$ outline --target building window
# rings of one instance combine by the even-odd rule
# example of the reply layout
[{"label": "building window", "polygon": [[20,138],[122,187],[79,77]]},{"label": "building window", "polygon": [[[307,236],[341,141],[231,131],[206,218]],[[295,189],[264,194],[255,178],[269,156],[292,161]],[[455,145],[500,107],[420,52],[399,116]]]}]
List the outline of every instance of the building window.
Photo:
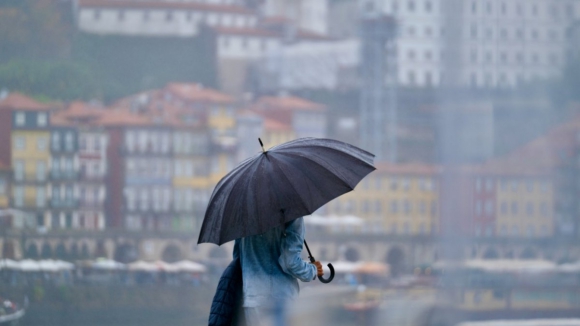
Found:
[{"label": "building window", "polygon": [[415,58],[415,54],[414,50],[409,50],[408,53],[408,59],[410,60],[414,60]]},{"label": "building window", "polygon": [[507,3],[503,2],[501,4],[501,13],[504,15],[508,14],[507,13],[507,9],[506,4]]},{"label": "building window", "polygon": [[66,150],[68,151],[72,151],[74,146],[73,145],[73,133],[71,132],[67,132],[65,138],[65,142]]},{"label": "building window", "polygon": [[534,208],[533,203],[529,202],[526,205],[526,213],[528,217],[529,217],[533,216],[534,212]]},{"label": "building window", "polygon": [[522,29],[517,29],[516,31],[516,35],[518,39],[523,40],[524,38],[524,33]]},{"label": "building window", "polygon": [[486,31],[486,36],[488,39],[492,39],[493,37],[493,30],[491,28],[487,28]]},{"label": "building window", "polygon": [[404,212],[407,216],[408,215],[410,214],[412,210],[412,206],[410,202],[410,201],[405,199],[403,205]]},{"label": "building window", "polygon": [[41,137],[37,138],[37,150],[42,152],[46,150],[47,144],[47,139],[44,137]]},{"label": "building window", "polygon": [[482,214],[483,209],[482,208],[482,202],[479,200],[477,200],[475,206],[475,210],[476,216],[481,216]]},{"label": "building window", "polygon": [[408,11],[410,12],[414,12],[415,8],[415,2],[412,0],[408,2]]},{"label": "building window", "polygon": [[494,181],[492,178],[487,178],[485,181],[485,189],[488,193],[489,192],[493,191]]},{"label": "building window", "polygon": [[505,201],[501,203],[500,208],[502,214],[507,214],[508,212],[508,208],[507,201],[506,203]]},{"label": "building window", "polygon": [[477,50],[473,49],[471,51],[470,58],[472,63],[477,63],[478,55],[478,54]]},{"label": "building window", "polygon": [[414,85],[416,81],[415,78],[415,72],[413,71],[409,71],[408,74],[408,84],[410,85]]},{"label": "building window", "polygon": [[506,29],[504,28],[502,28],[500,32],[500,34],[501,38],[505,40],[506,39],[508,38],[508,33]]},{"label": "building window", "polygon": [[471,10],[472,14],[476,14],[477,12],[477,2],[475,1],[472,2]]},{"label": "building window", "polygon": [[122,10],[118,12],[118,20],[120,21],[124,21],[125,17],[125,12]]},{"label": "building window", "polygon": [[426,1],[425,4],[425,11],[429,13],[432,11],[432,5],[431,1]]},{"label": "building window", "polygon": [[491,2],[487,2],[487,4],[486,9],[488,14],[492,14],[492,6]]},{"label": "building window", "polygon": [[493,61],[493,56],[491,52],[487,52],[485,58],[486,62],[491,64]]},{"label": "building window", "polygon": [[477,38],[478,30],[477,32],[477,27],[476,25],[472,25],[470,29],[472,39],[473,38]]},{"label": "building window", "polygon": [[392,191],[396,191],[398,188],[398,182],[396,178],[394,176],[392,179],[391,177],[390,184],[390,188]]},{"label": "building window", "polygon": [[477,193],[480,193],[482,189],[482,179],[478,177],[475,182],[475,188]]},{"label": "building window", "polygon": [[15,116],[15,122],[16,126],[24,126],[25,124],[26,116],[24,112],[17,112]]},{"label": "building window", "polygon": [[39,181],[44,181],[46,177],[46,163],[43,161],[37,161],[36,168],[36,179]]},{"label": "building window", "polygon": [[517,215],[518,213],[518,203],[514,201],[511,204],[511,214],[513,215]]},{"label": "building window", "polygon": [[14,178],[17,180],[23,180],[24,178],[24,161],[22,160],[15,160],[14,163]]},{"label": "building window", "polygon": [[246,49],[248,46],[248,39],[246,38],[242,38],[241,44],[243,49]]},{"label": "building window", "polygon": [[60,135],[58,132],[54,132],[52,135],[52,149],[57,151],[60,150]]},{"label": "building window", "polygon": [[166,14],[166,18],[165,16],[166,21],[172,21],[173,19],[173,12],[169,11]]},{"label": "building window", "polygon": [[530,193],[534,191],[534,186],[533,181],[527,181],[526,184],[526,190]]},{"label": "building window", "polygon": [[14,196],[15,206],[18,207],[22,207],[24,204],[24,187],[22,186],[15,186],[14,189]]},{"label": "building window", "polygon": [[395,214],[396,213],[398,212],[398,202],[396,200],[392,200],[390,204],[390,209],[391,213]]},{"label": "building window", "polygon": [[25,142],[25,138],[22,136],[16,136],[14,142],[14,148],[17,150],[24,150],[26,145]]},{"label": "building window", "polygon": [[512,181],[511,184],[511,188],[512,192],[517,192],[518,190],[518,182],[516,181]]},{"label": "building window", "polygon": [[489,216],[493,215],[494,211],[494,204],[492,200],[487,200],[485,203],[485,208],[484,206],[485,213],[488,217]]},{"label": "building window", "polygon": [[532,37],[533,40],[537,40],[539,35],[537,30],[533,29],[531,33]]},{"label": "building window", "polygon": [[101,11],[99,10],[94,10],[93,15],[93,19],[95,20],[99,20],[101,17]]},{"label": "building window", "polygon": [[38,113],[37,118],[37,123],[39,127],[43,127],[47,125],[47,114],[45,113]]},{"label": "building window", "polygon": [[548,204],[546,202],[542,202],[540,205],[540,210],[542,217],[548,217],[549,215],[548,208]]},{"label": "building window", "polygon": [[547,181],[544,181],[540,183],[540,189],[542,193],[547,193],[549,188],[548,183]]},{"label": "building window", "polygon": [[45,191],[44,187],[40,186],[41,187],[37,187],[36,192],[36,203],[37,207],[44,207],[46,202],[46,198]]},{"label": "building window", "polygon": [[425,85],[427,86],[431,86],[433,85],[432,76],[431,72],[426,72],[425,75]]}]

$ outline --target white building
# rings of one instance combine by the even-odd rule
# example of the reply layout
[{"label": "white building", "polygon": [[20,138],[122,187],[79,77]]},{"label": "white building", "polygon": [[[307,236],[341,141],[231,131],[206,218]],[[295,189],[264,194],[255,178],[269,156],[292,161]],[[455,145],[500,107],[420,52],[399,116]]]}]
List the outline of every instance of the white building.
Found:
[{"label": "white building", "polygon": [[197,35],[200,25],[246,28],[256,26],[257,18],[254,12],[243,7],[233,4],[234,0],[206,0],[205,2],[178,0],[157,1],[149,0],[132,1],[128,0],[76,0],[75,9],[77,23],[79,30],[90,33],[101,34],[133,35],[148,36],[170,36],[187,37]]},{"label": "white building", "polygon": [[265,0],[263,9],[265,17],[283,17],[291,21],[299,28],[311,32],[326,35],[328,31],[328,24],[327,20],[328,12],[328,0],[298,0],[294,1],[282,0]]},{"label": "white building", "polygon": [[[461,84],[465,86],[499,88],[513,87],[524,82],[555,77],[560,74],[565,62],[566,40],[566,30],[572,21],[580,17],[580,0],[528,0],[524,1],[508,0],[459,0],[454,13],[446,12],[442,6],[444,0],[360,0],[361,11],[372,7],[395,17],[398,23],[397,55],[398,63],[398,80],[401,85],[424,87],[439,85],[445,76],[444,57],[450,53],[458,53],[459,57],[454,60],[459,66]],[[461,30],[461,38],[452,44],[446,36],[446,24],[450,17],[456,18]],[[450,47],[457,47],[453,51],[449,51]]]},{"label": "white building", "polygon": [[[567,37],[567,31],[580,17],[580,0],[543,0],[525,1],[503,0],[457,0],[458,6],[452,13],[446,12],[442,5],[444,0],[360,0],[358,17],[366,11],[381,12],[395,17],[398,25],[397,37],[395,41],[398,81],[399,85],[410,87],[434,87],[440,85],[446,73],[445,65],[451,62],[459,73],[458,79],[459,85],[477,88],[509,88],[528,82],[558,77],[564,68],[571,41]],[[284,46],[279,53],[270,52],[266,77],[272,79],[272,75],[279,75],[278,86],[289,89],[312,88],[326,88],[334,86],[333,80],[343,80],[337,69],[360,64],[360,49],[357,42],[344,41],[309,47],[290,45]],[[452,42],[446,33],[450,19],[456,19],[456,28],[461,28],[460,37]],[[338,65],[339,58],[352,58],[346,63]],[[356,24],[357,18],[344,23]],[[446,58],[454,54],[457,58]]]}]

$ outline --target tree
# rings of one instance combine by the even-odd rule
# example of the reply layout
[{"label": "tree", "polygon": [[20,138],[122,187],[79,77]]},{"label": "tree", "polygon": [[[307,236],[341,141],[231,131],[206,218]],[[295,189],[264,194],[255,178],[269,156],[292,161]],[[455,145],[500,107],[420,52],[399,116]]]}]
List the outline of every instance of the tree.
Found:
[{"label": "tree", "polygon": [[66,55],[69,47],[70,31],[70,26],[63,20],[56,1],[52,0],[15,0],[3,1],[0,7],[0,62],[6,62],[16,58],[33,58],[37,59],[62,58]]},{"label": "tree", "polygon": [[71,62],[65,61],[14,60],[4,64],[0,65],[0,86],[19,91],[38,97],[51,99],[70,100],[82,99],[89,100],[99,95],[99,86],[92,72],[85,66]]}]

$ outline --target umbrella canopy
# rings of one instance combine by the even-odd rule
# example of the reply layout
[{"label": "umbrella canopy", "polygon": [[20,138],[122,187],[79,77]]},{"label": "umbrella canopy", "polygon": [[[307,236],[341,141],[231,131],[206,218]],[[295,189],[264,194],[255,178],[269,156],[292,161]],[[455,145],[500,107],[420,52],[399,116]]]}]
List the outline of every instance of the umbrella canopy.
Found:
[{"label": "umbrella canopy", "polygon": [[19,269],[22,271],[28,272],[39,271],[41,270],[39,263],[33,260],[27,259],[19,262]]},{"label": "umbrella canopy", "polygon": [[180,271],[179,267],[174,264],[170,264],[163,261],[157,261],[154,263],[159,271],[172,272],[178,272]]},{"label": "umbrella canopy", "polygon": [[117,270],[126,268],[125,264],[109,259],[100,258],[91,263],[90,262],[90,267],[95,269],[108,270]]},{"label": "umbrella canopy", "polygon": [[159,268],[155,263],[143,261],[137,261],[132,263],[128,264],[128,269],[132,271],[145,271],[152,272],[157,271],[160,269]]},{"label": "umbrella canopy", "polygon": [[186,260],[182,260],[173,264],[179,268],[179,271],[186,272],[204,272],[207,270],[205,266],[201,264],[194,262]]},{"label": "umbrella canopy", "polygon": [[9,259],[0,259],[0,270],[5,269],[15,270],[19,269],[19,263],[16,261]]},{"label": "umbrella canopy", "polygon": [[220,245],[226,242],[243,237],[260,234],[302,216],[309,215],[331,200],[354,189],[360,180],[375,169],[373,165],[374,155],[354,146],[336,140],[311,138],[301,138],[275,147],[259,154],[243,162],[219,181],[213,192],[206,211],[199,238],[198,243],[210,242]]}]

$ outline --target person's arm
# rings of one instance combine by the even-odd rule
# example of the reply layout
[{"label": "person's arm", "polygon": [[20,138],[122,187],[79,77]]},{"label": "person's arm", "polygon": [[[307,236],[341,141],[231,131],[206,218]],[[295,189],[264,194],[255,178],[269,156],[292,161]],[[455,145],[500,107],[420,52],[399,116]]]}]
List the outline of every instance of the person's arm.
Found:
[{"label": "person's arm", "polygon": [[301,254],[303,247],[305,229],[302,217],[287,224],[281,243],[281,254],[279,258],[279,263],[283,270],[283,271],[304,282],[308,282],[314,279],[317,274],[316,266],[301,259]]}]

